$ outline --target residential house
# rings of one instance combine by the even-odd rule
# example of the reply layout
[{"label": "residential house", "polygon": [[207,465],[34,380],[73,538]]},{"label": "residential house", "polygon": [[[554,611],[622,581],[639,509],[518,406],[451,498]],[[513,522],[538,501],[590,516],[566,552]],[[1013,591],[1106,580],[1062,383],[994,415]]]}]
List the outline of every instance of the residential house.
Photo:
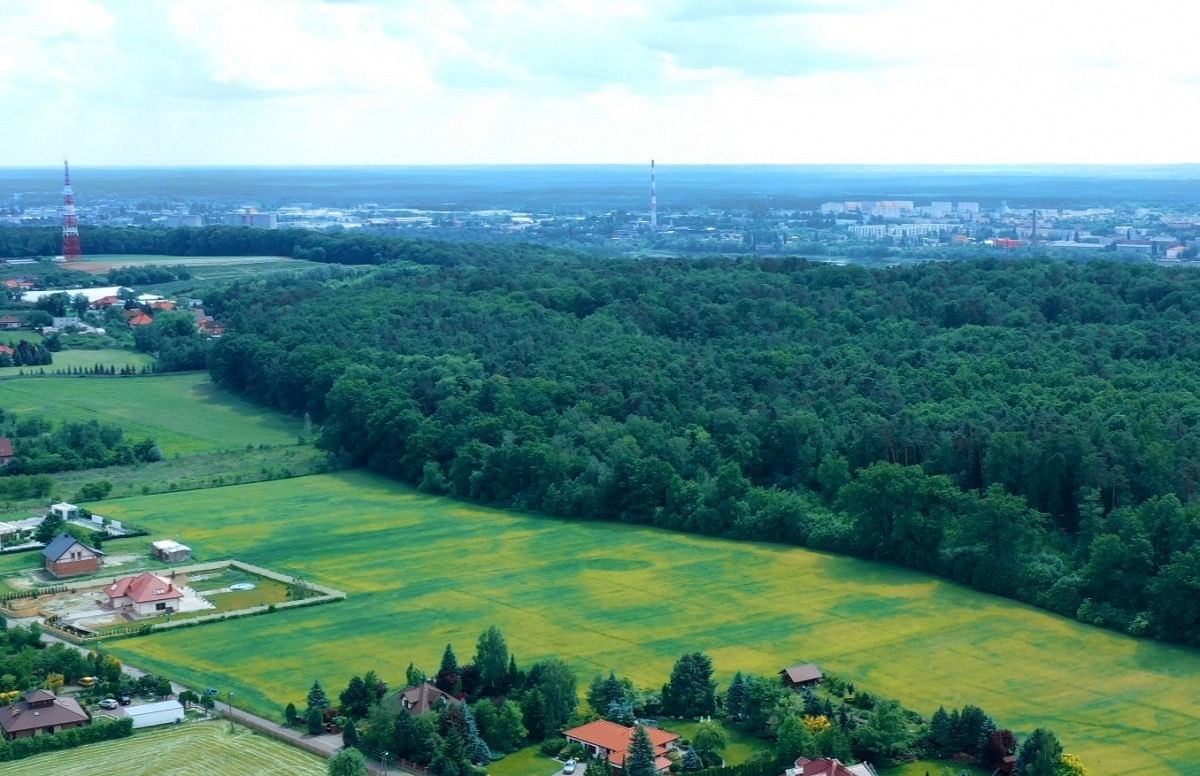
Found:
[{"label": "residential house", "polygon": [[809,663],[786,668],[780,672],[785,685],[793,689],[798,689],[814,687],[820,684],[823,679],[823,674],[815,664]]},{"label": "residential house", "polygon": [[[568,741],[580,744],[590,756],[598,758],[603,757],[617,770],[623,770],[636,729],[601,719],[566,731],[562,734]],[[668,751],[675,748],[679,740],[678,735],[656,728],[647,726],[645,729],[654,749],[656,773],[668,773],[671,762],[667,756]]]},{"label": "residential house", "polygon": [[0,344],[0,354],[6,355],[10,357],[10,358],[16,354],[16,350],[12,347],[4,344]]},{"label": "residential house", "polygon": [[173,582],[152,572],[147,571],[135,576],[118,578],[105,589],[109,607],[114,610],[123,610],[136,616],[153,616],[177,611],[184,594]]},{"label": "residential house", "polygon": [[155,310],[171,311],[176,309],[176,303],[169,300],[162,299],[150,302],[150,307]]},{"label": "residential house", "polygon": [[93,308],[98,309],[107,308],[116,305],[123,305],[123,301],[118,295],[107,295],[94,300],[91,304]]},{"label": "residential house", "polygon": [[34,284],[33,281],[24,279],[6,279],[3,282],[5,288],[9,290],[28,290],[32,288]]},{"label": "residential house", "polygon": [[59,578],[97,572],[101,565],[101,559],[104,554],[100,550],[86,546],[67,533],[61,533],[50,542],[42,551],[46,570],[52,575]]},{"label": "residential house", "polygon": [[119,718],[127,718],[132,720],[132,728],[138,729],[163,725],[182,723],[185,717],[183,704],[176,700],[167,700],[159,702],[127,706],[117,710]]},{"label": "residential house", "polygon": [[141,326],[153,324],[153,318],[141,311],[137,311],[137,314],[130,317],[127,322],[130,326]]},{"label": "residential house", "polygon": [[186,545],[170,540],[160,540],[152,543],[152,554],[159,559],[168,562],[177,562],[187,560],[191,558],[191,548]]},{"label": "residential house", "polygon": [[6,466],[12,461],[15,456],[11,438],[6,437],[0,437],[0,467]]},{"label": "residential house", "polygon": [[795,762],[794,767],[787,769],[782,776],[877,776],[876,770],[870,763],[864,762],[854,765],[846,765],[834,758],[822,758],[811,760],[805,757],[799,757]]},{"label": "residential house", "polygon": [[0,316],[0,329],[7,330],[12,330],[19,329],[22,324],[22,320],[19,316],[9,315]]},{"label": "residential house", "polygon": [[413,715],[420,715],[432,710],[442,703],[456,701],[454,697],[438,688],[431,682],[426,681],[416,687],[409,687],[396,693],[393,697],[393,704]]},{"label": "residential house", "polygon": [[75,699],[66,697],[61,698],[46,690],[40,689],[26,694],[22,699],[0,708],[0,727],[6,740],[52,734],[88,724],[91,720]]}]

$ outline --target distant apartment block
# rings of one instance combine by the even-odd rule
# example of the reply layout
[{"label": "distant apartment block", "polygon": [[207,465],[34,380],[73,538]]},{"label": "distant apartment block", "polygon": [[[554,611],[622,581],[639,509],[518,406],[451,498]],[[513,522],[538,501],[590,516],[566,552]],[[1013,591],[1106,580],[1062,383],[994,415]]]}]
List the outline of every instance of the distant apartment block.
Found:
[{"label": "distant apartment block", "polygon": [[278,229],[278,221],[276,213],[259,213],[256,208],[249,207],[243,209],[237,213],[224,216],[223,221],[226,225],[268,229]]}]

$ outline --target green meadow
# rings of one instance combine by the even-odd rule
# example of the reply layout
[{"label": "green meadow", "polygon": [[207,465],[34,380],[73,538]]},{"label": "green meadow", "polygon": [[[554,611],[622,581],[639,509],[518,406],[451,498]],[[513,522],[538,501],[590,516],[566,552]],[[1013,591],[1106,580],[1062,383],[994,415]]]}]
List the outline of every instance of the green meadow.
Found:
[{"label": "green meadow", "polygon": [[252,733],[240,726],[231,732],[225,723],[205,722],[160,728],[136,733],[133,737],[93,744],[66,751],[46,753],[16,762],[0,764],[0,772],[6,776],[45,776],[49,774],[120,774],[124,776],[200,776],[324,776],[328,771],[322,759],[282,742]]},{"label": "green meadow", "polygon": [[491,623],[501,627],[522,664],[553,654],[571,661],[585,684],[594,673],[612,668],[650,687],[664,683],[674,659],[685,651],[704,650],[714,658],[722,684],[737,670],[772,673],[786,665],[810,660],[869,689],[929,714],[939,705],[978,704],[1019,734],[1047,725],[1098,774],[1195,774],[1200,751],[1200,652],[1121,636],[903,569],[789,547],[721,540],[624,525],[561,521],[479,507],[426,495],[366,473],[352,472],[108,501],[102,511],[193,545],[203,558],[233,557],[332,585],[350,594],[343,602],[112,642],[108,648],[133,664],[195,686],[232,690],[245,707],[278,718],[287,701],[300,702],[315,677],[336,693],[352,674],[374,669],[396,685],[410,660],[432,672],[447,641],[468,660],[478,633]]},{"label": "green meadow", "polygon": [[99,349],[97,350],[63,350],[52,354],[53,363],[47,366],[17,367],[0,367],[0,377],[19,376],[22,371],[26,374],[43,369],[50,375],[56,370],[77,367],[90,368],[96,365],[113,366],[119,370],[126,365],[139,368],[153,364],[154,360],[150,355],[131,350],[109,349]]},{"label": "green meadow", "polygon": [[[127,437],[138,439],[149,436],[155,440],[167,456],[198,453],[263,445],[271,446],[294,444],[303,427],[299,420],[263,411],[259,408],[213,385],[204,372],[131,378],[59,378],[41,377],[0,381],[0,407],[11,412],[36,412],[58,420],[83,421],[93,419],[121,424]],[[105,351],[67,351],[71,353],[101,353]]]}]

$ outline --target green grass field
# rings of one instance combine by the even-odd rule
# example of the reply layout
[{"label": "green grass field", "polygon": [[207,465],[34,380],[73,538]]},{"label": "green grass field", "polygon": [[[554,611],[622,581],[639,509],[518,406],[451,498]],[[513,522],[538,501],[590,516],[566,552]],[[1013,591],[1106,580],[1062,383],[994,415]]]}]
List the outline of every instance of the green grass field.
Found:
[{"label": "green grass field", "polygon": [[249,445],[294,445],[302,427],[300,420],[269,413],[213,385],[204,373],[183,374],[135,378],[35,378],[0,381],[0,407],[13,412],[37,412],[58,420],[83,421],[93,419],[120,423],[129,438],[153,437],[167,456],[237,448]]},{"label": "green grass field", "polygon": [[226,724],[219,722],[198,722],[140,732],[129,738],[92,744],[70,750],[43,754],[16,762],[0,764],[0,773],[4,776],[45,776],[49,774],[119,774],[125,776],[323,776],[327,773],[326,761],[285,743],[254,734],[239,726],[231,733]]},{"label": "green grass field", "polygon": [[[723,753],[727,765],[738,765],[744,762],[766,747],[764,742],[738,729],[724,723],[718,722],[723,729],[728,743]],[[693,737],[700,723],[693,720],[659,720],[660,726],[664,729],[677,734],[690,741]]]},{"label": "green grass field", "polygon": [[105,366],[113,366],[120,370],[122,366],[131,365],[138,368],[153,364],[154,360],[150,355],[131,350],[101,349],[99,350],[64,350],[52,354],[53,364],[42,367],[0,367],[0,377],[10,377],[19,375],[23,369],[26,374],[43,369],[50,375],[55,370],[77,367],[89,368],[99,364]]},{"label": "green grass field", "polygon": [[615,669],[650,687],[663,684],[677,655],[701,649],[713,656],[722,683],[736,670],[773,673],[783,666],[808,660],[927,714],[940,705],[978,704],[1018,733],[1049,726],[1099,774],[1194,774],[1200,751],[1200,652],[1121,636],[902,569],[782,546],[732,542],[623,525],[559,521],[494,510],[425,495],[366,473],[354,472],[104,502],[103,512],[187,542],[206,557],[234,557],[337,587],[350,595],[344,602],[111,643],[111,651],[130,662],[194,686],[232,689],[248,708],[278,717],[287,701],[301,702],[314,677],[339,690],[352,674],[374,669],[395,685],[410,660],[432,672],[447,641],[466,659],[481,629],[496,623],[523,665],[547,655],[562,656],[577,668],[582,686],[597,672]]}]

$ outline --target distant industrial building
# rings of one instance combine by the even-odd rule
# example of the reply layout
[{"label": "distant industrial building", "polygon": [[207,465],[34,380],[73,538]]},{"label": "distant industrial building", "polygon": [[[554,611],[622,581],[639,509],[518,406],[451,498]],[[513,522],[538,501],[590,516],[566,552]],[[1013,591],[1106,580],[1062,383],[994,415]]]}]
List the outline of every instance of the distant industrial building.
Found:
[{"label": "distant industrial building", "polygon": [[273,212],[267,213],[261,213],[252,207],[247,207],[237,213],[224,216],[223,220],[226,225],[268,229],[278,229],[277,215]]}]

